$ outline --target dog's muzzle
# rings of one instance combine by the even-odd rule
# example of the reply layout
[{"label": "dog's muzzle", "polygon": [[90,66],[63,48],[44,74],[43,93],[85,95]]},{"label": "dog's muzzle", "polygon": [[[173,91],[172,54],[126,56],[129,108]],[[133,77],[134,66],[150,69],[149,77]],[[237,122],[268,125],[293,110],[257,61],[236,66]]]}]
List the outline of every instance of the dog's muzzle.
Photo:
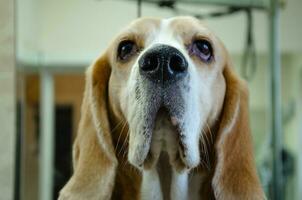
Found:
[{"label": "dog's muzzle", "polygon": [[[186,154],[191,153],[188,149],[186,140],[187,134],[187,125],[188,121],[186,113],[187,111],[187,99],[190,89],[189,65],[184,54],[176,48],[168,45],[161,44],[157,44],[144,52],[138,61],[139,71],[139,76],[137,83],[137,91],[144,91],[144,96],[138,98],[142,107],[143,114],[140,118],[141,123],[139,126],[136,137],[141,137],[143,142],[133,143],[132,147],[133,149],[130,154],[130,162],[136,166],[142,166],[144,163],[144,167],[152,166],[157,162],[158,156],[162,150],[166,150],[173,161],[173,165],[178,168],[191,167],[191,162],[187,162]],[[176,134],[168,134],[172,132]],[[165,130],[163,133],[161,129]]]},{"label": "dog's muzzle", "polygon": [[144,54],[139,60],[139,69],[141,76],[148,78],[151,82],[166,84],[175,82],[181,79],[186,76],[188,70],[188,64],[183,54],[177,49],[173,47],[168,45],[161,44],[152,48],[146,52]]}]

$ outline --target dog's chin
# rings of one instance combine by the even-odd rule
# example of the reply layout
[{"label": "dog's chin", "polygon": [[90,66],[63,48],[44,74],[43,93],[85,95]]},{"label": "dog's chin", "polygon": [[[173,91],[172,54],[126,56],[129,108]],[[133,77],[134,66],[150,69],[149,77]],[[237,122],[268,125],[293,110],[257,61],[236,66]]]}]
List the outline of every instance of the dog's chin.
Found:
[{"label": "dog's chin", "polygon": [[[160,155],[164,150],[168,153],[170,165],[178,171],[181,171],[191,169],[195,167],[199,164],[200,159],[199,152],[199,143],[197,142],[188,143],[186,139],[188,133],[185,133],[184,130],[185,125],[181,119],[181,117],[172,114],[171,110],[164,106],[160,106],[155,117],[147,117],[155,119],[149,123],[152,131],[149,136],[143,135],[142,140],[135,141],[132,145],[130,143],[129,150],[128,159],[131,164],[142,170],[143,169],[147,170],[153,168],[157,163]],[[161,145],[155,144],[159,142],[156,138],[155,132],[157,131],[157,126],[161,127],[159,128],[165,127],[165,130],[161,132],[166,135],[165,131],[168,131],[170,135],[170,145],[166,141],[163,149]],[[142,144],[134,144],[138,141],[142,141]]]}]

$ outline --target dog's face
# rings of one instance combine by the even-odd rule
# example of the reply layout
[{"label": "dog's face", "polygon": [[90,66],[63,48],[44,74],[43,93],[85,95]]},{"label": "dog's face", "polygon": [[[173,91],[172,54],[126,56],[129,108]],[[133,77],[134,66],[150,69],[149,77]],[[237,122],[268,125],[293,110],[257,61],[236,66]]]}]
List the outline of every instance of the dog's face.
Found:
[{"label": "dog's face", "polygon": [[[133,199],[141,197],[148,199],[161,198],[162,178],[158,172],[166,173],[163,164],[167,164],[163,155],[158,162],[161,151],[167,151],[172,169],[170,188],[171,199],[186,199],[188,187],[194,187],[201,199],[265,199],[257,174],[253,157],[252,142],[249,126],[248,99],[248,89],[246,83],[235,73],[228,55],[223,45],[212,32],[196,19],[189,17],[179,17],[165,20],[155,19],[140,19],[134,22],[119,35],[109,47],[86,71],[86,82],[78,133],[73,148],[74,175],[60,193],[60,199],[109,199],[115,194],[131,195]],[[188,182],[188,171],[204,161],[200,158],[208,160],[209,170],[197,170],[191,174],[196,174],[199,183]],[[125,161],[124,155],[119,154],[123,151],[128,154],[128,161],[143,172],[137,173]],[[209,149],[210,155],[206,154]]]},{"label": "dog's face", "polygon": [[126,120],[129,127],[129,144],[128,159],[130,163],[138,167],[149,166],[155,163],[162,149],[168,152],[171,164],[176,166],[190,169],[198,165],[200,161],[199,145],[203,140],[203,132],[208,130],[218,117],[222,108],[226,88],[223,70],[226,63],[226,53],[222,44],[210,30],[196,19],[188,17],[178,17],[164,20],[156,19],[141,19],[134,22],[120,34],[110,47],[109,61],[112,69],[109,84],[109,98],[110,106],[115,116],[118,116],[119,120]]}]

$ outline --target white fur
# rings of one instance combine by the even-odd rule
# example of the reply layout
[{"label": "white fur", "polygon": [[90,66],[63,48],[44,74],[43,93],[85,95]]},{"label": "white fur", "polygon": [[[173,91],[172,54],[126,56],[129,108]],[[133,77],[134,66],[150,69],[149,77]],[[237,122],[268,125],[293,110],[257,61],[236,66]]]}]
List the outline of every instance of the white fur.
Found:
[{"label": "white fur", "polygon": [[188,174],[186,171],[181,173],[179,173],[174,170],[172,170],[172,177],[171,190],[171,194],[170,192],[171,199],[176,200],[186,200],[188,197]]},{"label": "white fur", "polygon": [[158,174],[156,170],[154,168],[150,170],[144,170],[143,173],[143,177],[141,191],[141,199],[144,200],[161,200],[163,199],[160,182]]}]

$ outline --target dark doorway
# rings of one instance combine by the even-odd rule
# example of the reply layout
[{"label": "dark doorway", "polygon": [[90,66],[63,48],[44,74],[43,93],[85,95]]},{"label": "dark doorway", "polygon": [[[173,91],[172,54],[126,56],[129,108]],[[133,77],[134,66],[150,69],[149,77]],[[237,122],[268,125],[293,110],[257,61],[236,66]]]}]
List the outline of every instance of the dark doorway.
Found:
[{"label": "dark doorway", "polygon": [[[62,188],[67,182],[71,176],[72,172],[72,144],[73,122],[73,109],[72,105],[56,105],[55,108],[55,146],[54,159],[53,192],[53,200],[57,200],[59,192]],[[39,114],[40,112],[39,105],[37,105],[35,111],[36,109],[35,120],[36,128],[37,132],[36,133],[37,141],[39,141],[40,129],[40,118]]]},{"label": "dark doorway", "polygon": [[72,171],[72,144],[73,122],[73,111],[71,105],[57,105],[55,111],[55,160],[54,173],[55,171],[54,178],[54,191],[53,198],[56,199],[58,198],[58,194],[60,190],[66,183],[69,179],[71,175]]}]

